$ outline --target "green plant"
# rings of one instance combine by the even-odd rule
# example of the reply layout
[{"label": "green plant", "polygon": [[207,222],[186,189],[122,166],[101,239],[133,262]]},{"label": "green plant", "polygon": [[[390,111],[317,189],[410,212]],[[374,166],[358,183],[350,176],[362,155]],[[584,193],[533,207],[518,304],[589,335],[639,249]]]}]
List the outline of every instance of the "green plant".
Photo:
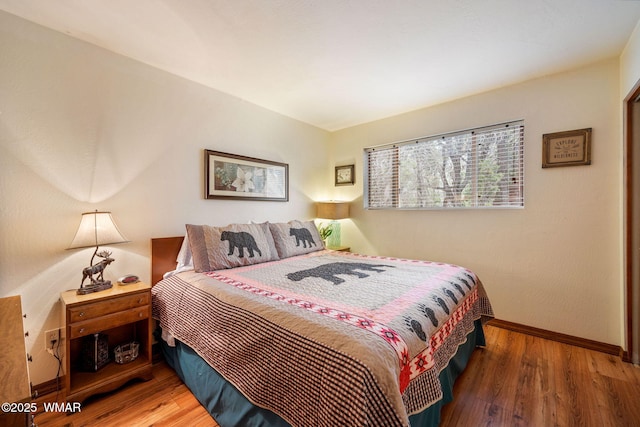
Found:
[{"label": "green plant", "polygon": [[333,230],[331,226],[331,224],[324,226],[326,225],[321,224],[318,230],[321,238],[323,240],[325,240],[332,234]]}]

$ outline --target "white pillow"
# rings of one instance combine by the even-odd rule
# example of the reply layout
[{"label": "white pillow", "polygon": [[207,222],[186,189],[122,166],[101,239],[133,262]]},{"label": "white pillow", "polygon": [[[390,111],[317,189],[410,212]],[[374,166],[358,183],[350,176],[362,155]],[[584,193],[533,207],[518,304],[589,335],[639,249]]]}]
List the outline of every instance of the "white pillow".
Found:
[{"label": "white pillow", "polygon": [[189,271],[194,270],[192,255],[188,240],[188,236],[185,234],[181,248],[177,256],[176,260],[177,264],[176,269],[165,273],[162,278],[167,278],[184,271]]},{"label": "white pillow", "polygon": [[189,235],[185,234],[181,248],[176,259],[177,263],[177,270],[182,269],[190,266],[193,270],[193,262],[191,250],[189,245],[188,236]]}]

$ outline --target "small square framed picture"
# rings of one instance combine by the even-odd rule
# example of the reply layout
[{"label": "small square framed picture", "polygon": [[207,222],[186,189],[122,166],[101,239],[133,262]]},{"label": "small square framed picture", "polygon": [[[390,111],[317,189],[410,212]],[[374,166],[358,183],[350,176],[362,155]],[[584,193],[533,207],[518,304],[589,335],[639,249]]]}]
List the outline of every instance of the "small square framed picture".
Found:
[{"label": "small square framed picture", "polygon": [[591,165],[591,138],[592,128],[574,130],[547,134],[543,134],[543,144],[542,167],[545,168],[567,166]]},{"label": "small square framed picture", "polygon": [[355,181],[355,165],[351,164],[353,165],[337,166],[335,168],[335,186],[346,185],[353,185]]}]

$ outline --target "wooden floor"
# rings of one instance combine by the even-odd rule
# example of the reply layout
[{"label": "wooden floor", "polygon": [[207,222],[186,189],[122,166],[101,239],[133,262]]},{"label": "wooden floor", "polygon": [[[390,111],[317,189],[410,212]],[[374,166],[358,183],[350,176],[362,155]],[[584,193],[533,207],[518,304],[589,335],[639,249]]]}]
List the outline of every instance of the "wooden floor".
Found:
[{"label": "wooden floor", "polygon": [[640,368],[621,361],[619,357],[488,326],[486,330],[487,347],[474,352],[468,367],[454,386],[454,401],[443,409],[441,426],[525,426],[640,427]]},{"label": "wooden floor", "polygon": [[213,427],[218,425],[196,399],[168,365],[162,362],[153,366],[153,379],[146,382],[133,382],[115,392],[91,398],[82,404],[80,412],[67,415],[63,413],[43,412],[44,402],[55,401],[55,395],[48,395],[37,399],[38,412],[35,417],[35,423],[40,427],[67,426],[71,427],[92,426],[110,427],[165,426]]},{"label": "wooden floor", "polygon": [[[554,342],[490,326],[486,326],[487,347],[475,352],[467,369],[457,381],[454,391],[454,401],[443,409],[441,426],[525,426],[640,427],[640,369],[621,361],[618,357]],[[39,427],[71,425],[75,427],[86,426],[213,426],[217,425],[172,371],[163,362],[154,366],[154,380],[131,384],[116,392],[84,403],[81,412],[67,416],[59,413],[38,413],[34,420]],[[53,396],[46,396],[36,401],[41,412],[45,401],[51,401]]]}]

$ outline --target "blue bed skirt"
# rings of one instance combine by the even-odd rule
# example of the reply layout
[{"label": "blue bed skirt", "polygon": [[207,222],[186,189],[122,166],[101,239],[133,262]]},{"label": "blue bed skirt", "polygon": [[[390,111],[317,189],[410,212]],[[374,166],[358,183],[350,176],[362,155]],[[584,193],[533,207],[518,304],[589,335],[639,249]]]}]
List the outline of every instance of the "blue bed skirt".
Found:
[{"label": "blue bed skirt", "polygon": [[[245,396],[213,369],[191,348],[178,341],[175,347],[169,347],[164,341],[160,339],[165,360],[169,364],[221,427],[234,427],[238,426],[249,427],[272,427],[291,426],[274,412],[256,406],[247,400]],[[453,400],[453,386],[456,379],[465,368],[475,347],[485,345],[485,339],[481,321],[477,320],[473,331],[468,334],[466,342],[461,345],[454,357],[440,374],[440,379],[443,389],[443,398],[422,412],[409,417],[412,427],[435,427],[439,425],[441,408]]]}]

